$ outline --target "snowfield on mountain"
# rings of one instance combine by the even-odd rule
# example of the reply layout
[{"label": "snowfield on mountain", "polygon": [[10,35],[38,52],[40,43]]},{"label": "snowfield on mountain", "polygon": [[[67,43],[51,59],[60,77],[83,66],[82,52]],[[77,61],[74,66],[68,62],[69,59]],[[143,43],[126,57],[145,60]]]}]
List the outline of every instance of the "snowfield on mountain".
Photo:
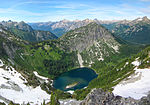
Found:
[{"label": "snowfield on mountain", "polygon": [[50,95],[46,93],[46,92],[42,90],[40,86],[39,86],[35,88],[34,88],[30,86],[25,85],[26,82],[27,84],[27,80],[18,72],[13,68],[11,67],[6,66],[6,69],[3,68],[4,65],[2,61],[0,59],[0,102],[5,102],[7,104],[11,101],[13,101],[15,103],[24,104],[22,103],[27,104],[28,102],[32,105],[36,105],[35,104],[41,105],[41,102],[42,104],[44,100],[47,102],[49,102],[50,98]]},{"label": "snowfield on mountain", "polygon": [[140,69],[136,68],[140,65],[140,62],[136,60],[137,61],[132,62],[133,65],[136,66],[134,70],[135,70],[135,73],[130,76],[124,80],[119,83],[119,84],[115,86],[113,92],[115,95],[119,95],[125,97],[131,97],[135,99],[139,99],[143,97],[143,96],[147,96],[148,92],[149,94],[150,88],[150,69],[146,68],[144,69]]}]

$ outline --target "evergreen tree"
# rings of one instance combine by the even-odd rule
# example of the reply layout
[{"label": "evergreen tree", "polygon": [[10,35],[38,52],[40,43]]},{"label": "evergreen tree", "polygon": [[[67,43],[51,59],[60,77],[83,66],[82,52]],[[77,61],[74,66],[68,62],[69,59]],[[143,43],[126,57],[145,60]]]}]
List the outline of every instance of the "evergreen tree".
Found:
[{"label": "evergreen tree", "polygon": [[52,92],[51,95],[50,105],[60,105],[58,99],[57,94]]}]

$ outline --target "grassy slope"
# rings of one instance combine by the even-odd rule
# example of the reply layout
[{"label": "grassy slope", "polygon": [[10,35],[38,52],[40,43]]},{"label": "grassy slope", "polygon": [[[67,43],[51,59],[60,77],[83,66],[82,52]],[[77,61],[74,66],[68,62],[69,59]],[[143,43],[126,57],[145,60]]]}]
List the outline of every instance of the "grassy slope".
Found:
[{"label": "grassy slope", "polygon": [[[91,68],[97,72],[99,74],[97,78],[91,81],[86,89],[84,89],[76,90],[73,96],[75,98],[81,100],[85,98],[87,94],[92,90],[90,89],[97,88],[103,88],[105,90],[109,90],[111,91],[113,86],[114,86],[120,82],[123,79],[127,77],[134,72],[133,69],[134,68],[132,64],[131,63],[134,59],[136,54],[142,50],[143,48],[143,46],[131,45],[130,46],[125,44],[120,48],[120,54],[112,55],[109,57],[105,58],[105,60],[100,62],[98,61],[93,64]],[[128,62],[128,64],[127,66],[123,66],[127,63],[125,62]]]},{"label": "grassy slope", "polygon": [[70,53],[66,53],[54,45],[55,41],[42,41],[44,42],[37,43],[30,45],[25,46],[24,50],[20,50],[16,56],[15,60],[17,64],[21,66],[23,68],[29,70],[35,70],[42,75],[45,76],[52,78],[53,78],[61,74],[62,73],[67,71],[70,70],[78,65],[77,58],[75,52]]}]

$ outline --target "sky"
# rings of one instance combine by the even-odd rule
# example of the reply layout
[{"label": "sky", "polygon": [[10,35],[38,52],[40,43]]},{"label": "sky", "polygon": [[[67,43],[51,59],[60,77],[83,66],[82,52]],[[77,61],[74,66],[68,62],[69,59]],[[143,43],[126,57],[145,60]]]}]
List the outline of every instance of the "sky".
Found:
[{"label": "sky", "polygon": [[65,19],[70,20],[74,20],[78,19],[79,20],[83,20],[88,18],[90,19],[94,19],[96,18],[100,20],[119,20],[126,19],[131,20],[140,17],[146,16],[150,17],[150,0],[0,0],[0,21],[4,20],[6,21],[11,20],[16,21],[35,22],[36,22],[59,21]]}]

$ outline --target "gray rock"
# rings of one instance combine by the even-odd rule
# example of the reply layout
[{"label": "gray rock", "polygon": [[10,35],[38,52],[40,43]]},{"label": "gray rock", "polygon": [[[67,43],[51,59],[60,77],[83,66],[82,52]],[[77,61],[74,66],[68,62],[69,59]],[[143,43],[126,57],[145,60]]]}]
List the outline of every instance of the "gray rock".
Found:
[{"label": "gray rock", "polygon": [[114,96],[114,94],[110,92],[106,91],[106,93],[104,90],[100,89],[95,89],[91,91],[87,96],[80,104],[81,105],[150,105],[150,94],[146,97],[141,98],[140,100],[136,100],[132,98],[128,97],[130,98],[124,98],[120,96]]}]

